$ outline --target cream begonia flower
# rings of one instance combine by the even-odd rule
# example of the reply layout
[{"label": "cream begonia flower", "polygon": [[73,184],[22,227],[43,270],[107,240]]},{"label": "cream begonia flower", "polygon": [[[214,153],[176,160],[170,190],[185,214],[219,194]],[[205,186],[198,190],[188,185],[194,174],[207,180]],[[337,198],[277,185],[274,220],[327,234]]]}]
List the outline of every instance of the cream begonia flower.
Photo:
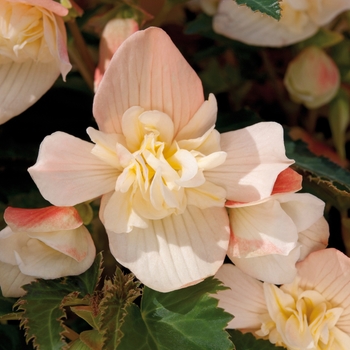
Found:
[{"label": "cream begonia flower", "polygon": [[72,207],[50,207],[39,209],[22,209],[9,207],[5,210],[4,218],[8,226],[0,232],[0,286],[4,297],[20,297],[26,292],[20,286],[32,282],[35,278],[52,279],[72,275],[79,275],[88,269],[94,261],[96,250],[90,234],[83,224],[78,212]]},{"label": "cream begonia flower", "polygon": [[350,9],[350,0],[283,0],[279,2],[282,10],[281,17],[279,21],[265,14],[258,12],[254,12],[246,6],[238,5],[234,0],[221,0],[217,12],[214,16],[213,21],[213,28],[215,32],[235,40],[251,45],[273,47],[280,47],[293,44],[308,38],[315,34],[321,26],[325,25],[342,12]]},{"label": "cream begonia flower", "polygon": [[67,54],[66,39],[66,31],[62,17],[67,14],[68,10],[58,3],[52,0],[0,0],[0,124],[21,113],[37,101],[52,85],[61,72],[63,79],[71,68]]},{"label": "cream begonia flower", "polygon": [[244,272],[257,279],[274,284],[282,284],[291,282],[295,277],[297,271],[295,265],[297,261],[301,261],[311,252],[325,248],[328,244],[329,232],[328,224],[323,216],[324,208],[324,202],[311,194],[290,192],[300,190],[302,177],[291,169],[287,169],[278,176],[271,197],[254,202],[246,203],[226,203],[230,219],[231,233],[229,246],[227,254],[231,261]]},{"label": "cream begonia flower", "polygon": [[252,333],[258,338],[263,338],[278,346],[282,346],[290,350],[316,350],[320,349],[345,350],[349,348],[350,338],[350,259],[342,253],[334,249],[324,249],[310,254],[306,259],[297,264],[297,275],[292,283],[283,285],[279,288],[273,284],[263,283],[245,274],[236,267],[228,264],[223,265],[215,276],[231,289],[219,292],[212,296],[219,298],[219,306],[236,317],[226,327]]},{"label": "cream begonia flower", "polygon": [[241,201],[255,201],[270,195],[277,175],[294,162],[285,157],[282,126],[275,123],[260,123],[241,130],[220,134],[214,128],[217,110],[215,97],[211,94],[208,100],[204,101],[202,84],[198,76],[185,60],[164,31],[158,28],[150,28],[131,35],[118,49],[112,59],[95,96],[93,111],[100,131],[88,127],[88,133],[94,144],[80,140],[67,134],[59,132],[45,138],[40,148],[37,162],[29,171],[44,197],[55,205],[73,205],[101,196],[100,217],[107,231],[111,252],[120,263],[131,270],[144,284],[156,290],[166,292],[197,283],[216,272],[223,262],[229,243],[229,219],[225,206],[226,199]]},{"label": "cream begonia flower", "polygon": [[106,25],[103,31],[100,42],[99,49],[99,62],[97,67],[95,71],[94,82],[94,87],[95,91],[96,91],[114,53],[124,41],[126,39],[135,32],[139,30],[138,23],[134,19],[130,18],[123,19],[121,18],[116,18],[109,21]]}]

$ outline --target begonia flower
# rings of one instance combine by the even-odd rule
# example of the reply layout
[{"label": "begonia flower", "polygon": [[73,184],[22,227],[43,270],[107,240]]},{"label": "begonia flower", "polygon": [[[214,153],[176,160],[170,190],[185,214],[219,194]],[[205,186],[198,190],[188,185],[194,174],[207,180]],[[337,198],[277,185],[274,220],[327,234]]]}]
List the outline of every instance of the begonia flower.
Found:
[{"label": "begonia flower", "polygon": [[340,75],[338,67],[332,59],[321,49],[314,46],[309,46],[302,51],[289,63],[284,79],[284,84],[291,98],[294,102],[303,104],[309,108],[317,108],[331,101],[338,91],[340,84]]},{"label": "begonia flower", "polygon": [[62,17],[68,13],[67,9],[60,4],[52,0],[0,0],[0,124],[21,113],[37,101],[52,85],[61,72],[63,79],[71,68],[67,54],[66,37],[66,31]]},{"label": "begonia flower", "polygon": [[245,274],[235,266],[228,264],[223,265],[215,276],[231,289],[230,290],[220,291],[215,295],[219,300],[219,306],[235,316],[229,323],[227,328],[253,333],[258,338],[267,339],[277,346],[282,346],[290,350],[321,349],[340,349],[345,350],[349,348],[350,336],[350,259],[342,253],[332,248],[311,253],[306,259],[297,264],[297,276],[291,284],[284,284],[279,288],[272,284],[259,281]]},{"label": "begonia flower", "polygon": [[9,207],[5,210],[4,218],[8,226],[0,231],[0,286],[4,297],[19,297],[25,293],[21,286],[31,282],[37,278],[52,279],[72,275],[78,275],[86,271],[93,263],[96,250],[90,234],[84,225],[77,211],[72,207],[50,207],[38,209],[22,209]]},{"label": "begonia flower", "polygon": [[326,25],[340,13],[350,9],[350,0],[283,0],[279,2],[282,11],[280,20],[277,20],[266,14],[259,12],[254,12],[246,6],[238,5],[234,0],[221,0],[216,13],[213,19],[213,27],[214,31],[229,38],[240,41],[249,45],[273,47],[280,47],[290,45],[301,41],[310,37],[316,33],[320,27]]},{"label": "begonia flower", "polygon": [[115,52],[123,42],[126,39],[132,34],[136,32],[139,28],[138,23],[132,18],[114,18],[108,22],[104,28],[100,41],[99,50],[99,62],[97,67],[95,71],[94,82],[94,87],[95,91],[96,91],[103,76],[105,71],[107,68],[113,55]]},{"label": "begonia flower", "polygon": [[163,30],[156,27],[137,32],[124,41],[111,60],[95,96],[93,110],[99,129],[88,128],[88,133],[94,144],[86,142],[64,133],[58,132],[46,137],[41,145],[37,162],[29,171],[43,196],[55,205],[73,205],[101,196],[100,217],[107,231],[111,251],[118,262],[131,270],[144,284],[156,290],[166,292],[197,283],[216,272],[223,262],[229,243],[229,219],[225,206],[226,199],[245,202],[259,200],[270,195],[278,174],[294,162],[285,156],[282,127],[274,122],[261,123],[239,130],[220,134],[214,129],[217,111],[216,98],[211,94],[205,102],[201,81]]},{"label": "begonia flower", "polygon": [[311,252],[325,248],[328,244],[329,232],[328,224],[323,216],[325,203],[309,193],[295,193],[290,190],[300,191],[302,177],[291,169],[287,169],[279,175],[271,196],[256,202],[242,203],[227,202],[231,230],[230,241],[227,254],[231,261],[244,272],[253,277],[266,282],[277,284],[289,283],[295,278],[296,272],[295,262],[302,260]]}]

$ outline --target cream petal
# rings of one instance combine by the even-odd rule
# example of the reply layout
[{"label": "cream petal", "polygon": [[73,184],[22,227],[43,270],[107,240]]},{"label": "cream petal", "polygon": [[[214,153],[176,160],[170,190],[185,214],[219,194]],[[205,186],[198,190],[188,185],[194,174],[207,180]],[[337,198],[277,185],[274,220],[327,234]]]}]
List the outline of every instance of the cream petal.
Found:
[{"label": "cream petal", "polygon": [[24,295],[25,291],[20,287],[26,284],[30,283],[36,279],[34,277],[25,275],[19,270],[18,266],[4,263],[0,261],[0,285],[2,293],[4,297],[20,297]]},{"label": "cream petal", "polygon": [[220,291],[212,296],[219,300],[219,306],[234,316],[234,319],[229,322],[227,328],[236,329],[242,329],[254,331],[260,329],[261,325],[261,317],[268,312],[264,297],[263,284],[255,279],[245,274],[238,268],[230,264],[224,264],[218,271],[215,276],[217,278],[230,288],[229,290]]},{"label": "cream petal", "polygon": [[339,14],[345,11],[350,9],[350,2],[347,0],[321,0],[321,7],[317,3],[310,2],[310,8],[308,12],[311,19],[320,26],[327,24],[332,20]]},{"label": "cream petal", "polygon": [[230,223],[232,232],[228,252],[227,254],[231,260],[233,257],[242,258],[249,258],[268,255],[272,254],[287,255],[296,247],[298,239],[298,232],[295,225],[291,219],[280,206],[279,202],[271,198],[270,200],[257,205],[239,208],[228,209],[230,219]]},{"label": "cream petal", "polygon": [[23,3],[34,6],[38,6],[46,9],[60,16],[64,16],[68,14],[68,9],[61,5],[61,4],[54,2],[51,0],[7,0],[7,1],[15,3]]},{"label": "cream petal", "polygon": [[93,107],[93,112],[100,130],[110,133],[122,133],[121,123],[124,112],[132,106],[139,106],[147,110],[157,110],[165,113],[171,117],[174,123],[175,135],[191,120],[204,101],[202,84],[198,76],[186,61],[164,31],[158,28],[149,28],[145,30],[136,32],[123,42],[113,57],[96,94]]},{"label": "cream petal", "polygon": [[297,228],[298,232],[304,231],[306,230],[323,216],[324,209],[325,203],[318,198],[310,194],[306,193],[291,193],[289,194],[283,194],[279,196],[274,197],[280,202],[283,209],[292,219]]},{"label": "cream petal", "polygon": [[295,265],[299,258],[300,254],[300,247],[298,247],[293,250],[287,256],[274,254],[256,257],[254,258],[240,258],[230,257],[231,261],[245,273],[259,280],[274,284],[278,284],[291,283],[295,277],[297,272]]},{"label": "cream petal", "polygon": [[215,274],[223,262],[225,257],[229,238],[228,218],[224,208],[212,208],[201,210],[195,207],[190,207],[181,215],[172,215],[160,220],[150,221],[147,229],[134,228],[130,233],[118,234],[107,231],[111,251],[115,258],[124,266],[128,268],[147,286],[158,291],[167,292],[198,283],[207,277]]},{"label": "cream petal", "polygon": [[324,217],[322,217],[318,220],[306,230],[299,233],[299,237],[298,241],[301,245],[301,249],[300,260],[302,260],[308,255],[312,252],[326,248],[328,244],[329,232],[329,227],[327,222]]},{"label": "cream petal", "polygon": [[116,180],[119,173],[116,169],[110,166],[90,153],[94,145],[59,131],[45,138],[40,147],[39,154],[36,164],[28,169],[29,172],[44,198],[53,204],[59,206],[72,206],[82,202],[90,200],[109,192],[114,189]]},{"label": "cream petal", "polygon": [[280,173],[291,165],[294,161],[289,159],[285,156],[285,150],[283,138],[283,130],[280,124],[270,122],[262,122],[246,128],[235,131],[225,133],[221,135],[221,149],[227,153],[226,161],[221,165],[211,170],[206,171],[206,179],[221,187],[225,188],[227,192],[227,199],[242,202],[249,202],[258,200],[270,196],[277,177]]},{"label": "cream petal", "polygon": [[313,35],[318,29],[318,25],[310,20],[305,14],[299,12],[295,13],[295,20],[300,20],[300,16],[306,17],[301,20],[300,26],[291,20],[285,21],[282,14],[282,19],[278,21],[267,15],[262,14],[259,12],[254,12],[246,6],[240,6],[235,1],[229,0],[222,0],[219,5],[218,10],[213,19],[213,27],[214,31],[229,38],[243,42],[250,45],[274,47],[286,46],[303,40]]},{"label": "cream petal", "polygon": [[70,230],[66,230],[51,232],[45,232],[29,233],[28,235],[29,237],[37,239],[53,249],[61,253],[70,257],[78,262],[81,262],[85,259],[92,261],[95,257],[95,247],[93,241],[89,232],[85,226],[82,225],[78,228]]},{"label": "cream petal", "polygon": [[0,65],[0,124],[4,123],[13,117],[18,115],[24,111],[36,102],[53,84],[59,75],[59,69],[56,62],[52,61],[48,63],[36,62],[32,60],[29,60],[22,63],[13,62]]},{"label": "cream petal", "polygon": [[[78,275],[86,271],[93,263],[95,256],[95,245],[90,241],[83,253],[78,246],[64,246],[63,241],[60,245],[58,239],[59,234],[64,235],[70,233],[66,231],[53,235],[53,240],[46,237],[51,245],[56,245],[54,249],[39,240],[39,239],[43,238],[44,234],[38,234],[38,239],[33,238],[29,240],[27,245],[21,247],[19,251],[15,253],[18,266],[22,273],[31,276],[39,278],[50,279],[57,278],[65,276]],[[77,230],[77,236],[81,238],[80,230],[84,235],[84,228],[83,226]],[[69,244],[77,242],[72,239]],[[61,250],[61,251],[55,249],[57,248]]]},{"label": "cream petal", "polygon": [[193,205],[199,208],[222,207],[225,205],[225,199],[226,191],[222,188],[211,183],[207,181],[202,185],[195,188],[187,188],[186,191],[187,205]]},{"label": "cream petal", "polygon": [[74,207],[56,207],[55,206],[37,209],[27,209],[8,207],[4,213],[4,219],[14,232],[50,232],[60,230],[69,230],[77,228],[83,224],[82,220]]},{"label": "cream petal", "polygon": [[338,250],[331,248],[317,251],[310,254],[302,261],[297,264],[298,276],[300,279],[299,286],[304,289],[310,289],[315,290],[322,294],[331,304],[334,307],[342,307],[344,310],[337,323],[337,328],[350,335],[350,259]]},{"label": "cream petal", "polygon": [[15,256],[14,251],[18,249],[22,246],[26,244],[29,239],[26,233],[19,233],[15,232],[8,226],[0,231],[0,261],[7,264],[15,265],[17,264]]}]

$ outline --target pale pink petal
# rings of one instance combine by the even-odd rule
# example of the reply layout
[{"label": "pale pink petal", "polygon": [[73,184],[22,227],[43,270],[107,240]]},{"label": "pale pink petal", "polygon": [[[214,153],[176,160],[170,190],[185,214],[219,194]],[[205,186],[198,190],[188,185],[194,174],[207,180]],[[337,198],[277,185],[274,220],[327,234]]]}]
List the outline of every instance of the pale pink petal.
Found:
[{"label": "pale pink petal", "polygon": [[232,233],[227,254],[231,260],[233,257],[241,258],[249,258],[273,254],[287,255],[297,246],[298,232],[295,225],[292,220],[284,211],[278,201],[273,199],[257,205],[240,208],[228,209]]},{"label": "pale pink petal", "polygon": [[302,176],[292,169],[288,168],[284,170],[278,175],[271,194],[272,195],[279,193],[297,192],[298,191],[302,188]]},{"label": "pale pink petal", "polygon": [[304,231],[306,230],[323,216],[325,203],[318,198],[310,194],[306,193],[291,193],[289,194],[284,194],[274,197],[280,202],[283,209],[293,221],[297,228],[298,232]]},{"label": "pale pink petal", "polygon": [[229,238],[228,217],[224,208],[213,208],[202,210],[195,207],[190,207],[181,215],[172,215],[160,220],[149,221],[149,226],[145,229],[134,228],[131,232],[122,234],[108,233],[110,250],[119,263],[128,268],[147,286],[158,291],[167,292],[198,283],[208,276],[214,275],[222,264],[225,257]]},{"label": "pale pink petal", "polygon": [[212,296],[219,300],[219,306],[234,316],[234,319],[229,322],[227,328],[236,329],[253,330],[260,329],[261,325],[261,317],[267,313],[267,308],[263,290],[263,284],[250,276],[245,274],[238,268],[230,264],[224,264],[218,271],[215,276],[217,278],[230,288],[229,290],[220,291]]},{"label": "pale pink petal", "polygon": [[240,130],[228,132],[221,135],[221,150],[227,152],[227,159],[223,164],[211,170],[206,171],[205,175],[207,180],[226,189],[227,193],[227,199],[240,202],[249,202],[258,200],[270,196],[274,185],[278,175],[290,165],[294,162],[286,157],[283,136],[283,130],[280,124],[270,122],[263,122]]},{"label": "pale pink petal", "polygon": [[222,0],[219,5],[218,10],[213,19],[213,27],[214,31],[229,38],[243,42],[250,45],[274,47],[279,47],[289,45],[305,39],[313,35],[318,30],[318,25],[310,20],[306,14],[298,12],[293,13],[285,19],[286,12],[283,8],[281,21],[279,21],[258,11],[254,12],[246,6],[240,6],[235,1],[229,0]]},{"label": "pale pink petal", "polygon": [[36,62],[32,60],[29,60],[22,63],[13,62],[0,65],[0,124],[4,123],[11,118],[23,112],[37,101],[53,84],[59,75],[59,68],[54,60],[48,63]]},{"label": "pale pink petal", "polygon": [[[78,275],[84,272],[90,267],[94,260],[95,256],[95,248],[90,235],[85,226],[79,228],[74,230],[56,232],[51,235],[42,233],[36,234],[31,234],[34,238],[30,239],[27,245],[22,246],[20,250],[15,252],[18,266],[22,273],[39,278],[50,279],[73,275]],[[50,245],[47,245],[45,241]]]},{"label": "pale pink petal", "polygon": [[301,245],[301,251],[299,260],[302,260],[308,255],[312,252],[326,248],[328,244],[329,232],[329,227],[327,222],[324,217],[322,217],[312,225],[306,230],[299,233],[299,237],[298,241]]},{"label": "pale pink petal", "polygon": [[2,293],[4,297],[20,297],[24,295],[25,291],[20,287],[26,284],[30,283],[36,279],[31,276],[26,276],[19,270],[18,266],[4,263],[0,261],[0,285]]},{"label": "pale pink petal", "polygon": [[156,110],[166,113],[174,120],[175,134],[185,126],[195,114],[204,101],[202,85],[200,79],[183,57],[166,33],[158,28],[149,28],[143,31],[136,32],[123,42],[113,57],[95,96],[93,111],[100,130],[110,133],[122,133],[121,122],[123,113],[132,106],[139,106],[147,110]]},{"label": "pale pink petal", "polygon": [[114,189],[116,180],[119,173],[116,169],[110,166],[93,155],[91,151],[94,145],[59,131],[45,138],[40,147],[38,159],[35,165],[28,169],[29,172],[44,198],[53,204],[59,206],[72,206],[85,201],[93,199],[111,191]]},{"label": "pale pink petal", "polygon": [[103,76],[105,71],[107,68],[113,55],[122,43],[122,42],[139,29],[138,24],[134,19],[130,18],[120,19],[122,18],[116,18],[109,20],[105,27],[102,34],[99,46],[99,62],[95,72],[94,83],[95,92],[96,91]]},{"label": "pale pink petal", "polygon": [[74,207],[49,207],[38,209],[27,209],[8,207],[4,213],[4,219],[14,232],[50,232],[60,230],[69,230],[77,228],[83,224],[83,223],[78,213]]},{"label": "pale pink petal", "polygon": [[210,94],[208,100],[204,102],[187,125],[182,128],[175,138],[178,140],[186,140],[198,138],[205,134],[208,130],[212,128],[215,124],[217,116],[217,104],[215,96],[212,94]]},{"label": "pale pink petal", "polygon": [[270,283],[277,284],[291,283],[296,276],[297,270],[295,266],[300,256],[300,247],[297,247],[288,254],[287,256],[274,254],[252,258],[230,258],[235,265],[245,273],[259,280]]},{"label": "pale pink petal", "polygon": [[310,2],[310,10],[308,11],[310,18],[314,21],[320,26],[327,24],[332,20],[339,14],[345,11],[350,9],[350,4],[349,0],[321,0],[321,6],[316,2]]},{"label": "pale pink petal", "polygon": [[50,11],[62,17],[68,14],[68,9],[61,5],[61,4],[51,0],[7,0],[5,1],[16,3],[21,3],[29,5],[41,7]]},{"label": "pale pink petal", "polygon": [[331,248],[317,251],[310,254],[301,262],[297,263],[298,276],[300,277],[299,286],[304,289],[309,289],[318,291],[320,293],[331,303],[332,307],[342,307],[344,310],[337,323],[338,328],[348,334],[350,333],[350,259],[342,253],[335,249]]}]

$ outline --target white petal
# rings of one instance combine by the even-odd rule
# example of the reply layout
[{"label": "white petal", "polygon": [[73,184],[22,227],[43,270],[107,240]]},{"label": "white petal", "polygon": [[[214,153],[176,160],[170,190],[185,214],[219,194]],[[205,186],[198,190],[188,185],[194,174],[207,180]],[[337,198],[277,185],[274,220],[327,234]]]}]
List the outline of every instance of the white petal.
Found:
[{"label": "white petal", "polygon": [[143,229],[134,228],[131,232],[123,234],[108,233],[111,252],[122,265],[128,268],[147,286],[158,291],[167,292],[188,286],[199,282],[209,276],[214,275],[223,262],[227,249],[229,236],[228,219],[225,208],[213,208],[202,210],[195,207],[189,207],[183,215],[172,215],[160,220],[149,221],[149,228]]},{"label": "white petal", "polygon": [[224,264],[215,275],[215,277],[222,281],[227,286],[231,288],[228,290],[220,291],[215,295],[212,296],[219,299],[219,307],[223,308],[226,311],[235,316],[234,319],[229,322],[227,328],[235,329],[256,330],[261,328],[261,316],[267,313],[267,308],[264,296],[263,288],[263,284],[255,279],[245,274],[236,267],[230,264]]}]

